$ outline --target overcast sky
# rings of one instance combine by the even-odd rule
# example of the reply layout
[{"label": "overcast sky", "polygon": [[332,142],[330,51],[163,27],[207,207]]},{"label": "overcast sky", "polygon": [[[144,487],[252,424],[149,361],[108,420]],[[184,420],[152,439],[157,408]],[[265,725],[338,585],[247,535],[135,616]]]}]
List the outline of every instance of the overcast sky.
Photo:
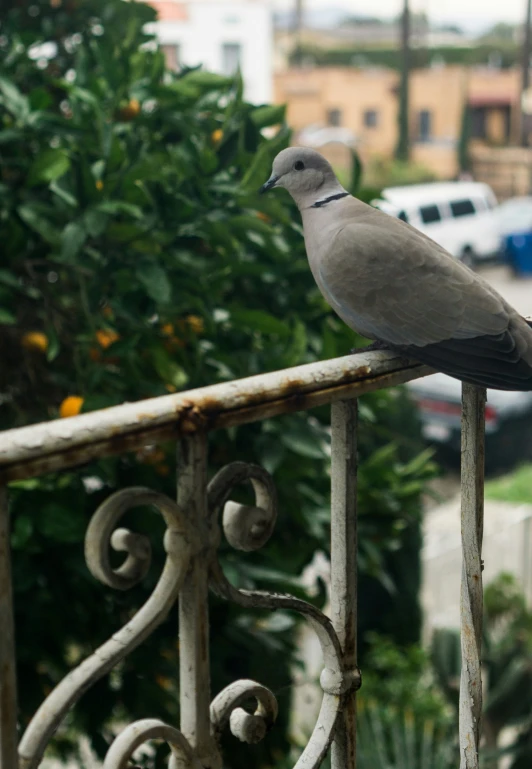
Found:
[{"label": "overcast sky", "polygon": [[[411,10],[425,10],[433,21],[457,22],[468,28],[477,29],[489,26],[497,21],[518,22],[525,18],[526,0],[410,0]],[[332,7],[345,8],[349,13],[365,15],[386,16],[397,15],[402,7],[403,0],[338,0],[306,0],[307,7],[320,8]],[[294,0],[274,0],[275,6],[284,9],[294,7]]]}]

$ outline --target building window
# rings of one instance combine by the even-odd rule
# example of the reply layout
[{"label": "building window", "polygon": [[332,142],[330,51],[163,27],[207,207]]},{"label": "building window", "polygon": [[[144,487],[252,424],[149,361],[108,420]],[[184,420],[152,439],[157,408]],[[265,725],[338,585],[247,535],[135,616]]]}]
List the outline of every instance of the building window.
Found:
[{"label": "building window", "polygon": [[401,220],[401,221],[408,222],[408,218],[407,213],[403,210],[398,213],[397,218]]},{"label": "building window", "polygon": [[421,110],[418,114],[418,140],[421,142],[427,142],[431,140],[432,136],[432,114],[430,110]]},{"label": "building window", "polygon": [[458,217],[470,215],[475,213],[475,208],[471,200],[463,199],[465,200],[451,201],[450,206],[453,217],[457,218]]},{"label": "building window", "polygon": [[342,120],[342,113],[340,109],[335,108],[328,110],[327,115],[327,124],[330,126],[337,127],[341,126]]},{"label": "building window", "polygon": [[378,123],[378,114],[375,109],[365,110],[363,120],[365,128],[376,128]]},{"label": "building window", "polygon": [[441,221],[441,215],[438,206],[433,205],[420,208],[420,214],[422,222],[425,224]]},{"label": "building window", "polygon": [[470,113],[471,119],[471,138],[486,139],[486,110],[483,108],[473,108]]},{"label": "building window", "polygon": [[235,75],[240,67],[241,59],[241,52],[242,46],[238,43],[224,43],[222,46],[222,73],[228,76]]}]

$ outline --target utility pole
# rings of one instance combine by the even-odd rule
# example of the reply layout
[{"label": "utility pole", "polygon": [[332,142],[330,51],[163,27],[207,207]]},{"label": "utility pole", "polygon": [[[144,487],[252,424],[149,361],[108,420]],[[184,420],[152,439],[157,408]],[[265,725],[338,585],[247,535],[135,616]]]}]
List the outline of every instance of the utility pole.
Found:
[{"label": "utility pole", "polygon": [[303,19],[303,0],[295,0],[294,37],[294,50],[296,54],[295,58],[295,62],[297,66],[301,67],[303,63],[302,41]]},{"label": "utility pole", "polygon": [[398,125],[399,135],[396,150],[396,158],[406,162],[409,158],[409,82],[410,60],[410,19],[409,0],[404,0],[403,12],[401,19],[401,76],[399,94],[399,108]]},{"label": "utility pole", "polygon": [[521,146],[528,146],[529,129],[529,116],[531,111],[530,98],[528,93],[530,84],[530,75],[531,33],[532,0],[527,0],[522,59],[522,80],[521,103]]}]

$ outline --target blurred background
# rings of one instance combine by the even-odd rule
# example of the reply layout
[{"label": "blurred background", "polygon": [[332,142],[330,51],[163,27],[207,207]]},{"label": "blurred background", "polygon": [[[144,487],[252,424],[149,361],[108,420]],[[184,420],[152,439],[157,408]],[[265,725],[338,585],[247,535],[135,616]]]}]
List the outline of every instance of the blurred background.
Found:
[{"label": "blurred background", "polygon": [[[428,234],[491,283],[524,315],[532,315],[532,115],[530,0],[409,0],[350,1],[178,0],[4,0],[0,26],[0,430],[341,355],[359,343],[322,301],[308,269],[297,212],[283,191],[259,199],[257,189],[269,175],[274,154],[289,144],[312,145],[328,157],[347,190]],[[459,513],[460,383],[438,373],[400,388],[363,396],[360,405],[360,550],[359,629],[364,685],[359,698],[359,769],[443,769],[457,765],[457,708],[460,671],[459,625],[460,531]],[[144,584],[118,597],[93,581],[83,561],[83,536],[97,505],[117,488],[141,484],[175,494],[174,446],[167,444],[12,485],[13,550],[21,729],[63,675],[127,621],[153,589],[163,557],[160,523],[151,510],[135,510],[129,524],[153,538],[154,565]],[[524,769],[532,765],[532,394],[488,391],[486,481],[483,766],[492,769]],[[251,559],[222,546],[224,571],[239,587],[286,590],[328,607],[329,415],[325,408],[212,434],[209,460],[211,473],[235,458],[258,462],[274,475],[282,508],[275,537]],[[314,726],[319,702],[320,655],[312,635],[289,614],[252,612],[213,599],[211,611],[213,693],[240,677],[255,678],[275,691],[282,711],[275,729],[257,746],[241,746],[230,736],[224,744],[227,767],[292,767]],[[86,694],[54,738],[43,767],[99,767],[112,737],[133,718],[178,719],[177,617],[173,616],[134,653]],[[166,766],[165,748],[159,746],[137,758],[137,765],[151,769]]]}]

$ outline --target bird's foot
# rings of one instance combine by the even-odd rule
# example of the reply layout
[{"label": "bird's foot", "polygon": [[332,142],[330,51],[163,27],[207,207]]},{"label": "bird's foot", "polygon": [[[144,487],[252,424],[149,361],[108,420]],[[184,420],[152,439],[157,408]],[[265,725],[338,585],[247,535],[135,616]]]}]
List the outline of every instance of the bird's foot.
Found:
[{"label": "bird's foot", "polygon": [[354,354],[358,353],[375,351],[380,350],[389,350],[390,348],[383,342],[377,340],[371,344],[363,347],[358,347],[352,348],[349,352],[349,354]]}]

